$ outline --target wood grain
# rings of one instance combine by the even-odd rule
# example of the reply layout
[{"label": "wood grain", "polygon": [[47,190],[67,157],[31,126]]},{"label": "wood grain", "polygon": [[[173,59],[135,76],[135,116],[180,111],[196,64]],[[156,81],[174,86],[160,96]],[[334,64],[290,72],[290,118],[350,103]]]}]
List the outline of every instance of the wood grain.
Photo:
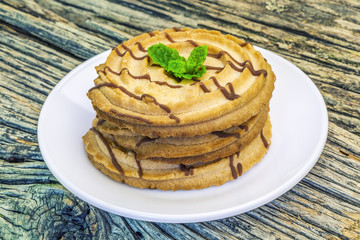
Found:
[{"label": "wood grain", "polygon": [[[171,1],[159,0],[121,1],[59,0],[6,0],[0,2],[0,136],[0,239],[360,239],[360,34],[360,3],[354,0],[338,1],[291,1],[285,0],[251,1],[220,0],[198,1]],[[307,176],[290,191],[266,205],[235,217],[202,223],[176,224],[152,223],[120,217],[98,209],[82,201],[61,186],[47,168],[42,158],[37,141],[37,122],[42,105],[50,91],[64,75],[83,61],[116,45],[129,38],[142,33],[175,26],[213,29],[232,34],[276,53],[295,64],[309,76],[320,90],[326,103],[330,122],[327,143],[319,161]]]}]

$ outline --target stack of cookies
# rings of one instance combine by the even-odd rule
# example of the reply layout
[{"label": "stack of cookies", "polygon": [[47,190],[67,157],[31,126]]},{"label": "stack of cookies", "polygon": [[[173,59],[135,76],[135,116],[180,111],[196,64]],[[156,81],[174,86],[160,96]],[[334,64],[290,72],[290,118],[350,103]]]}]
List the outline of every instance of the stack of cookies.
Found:
[{"label": "stack of cookies", "polygon": [[[94,80],[95,84],[87,93],[97,114],[90,129],[83,138],[88,156],[94,166],[114,180],[136,187],[167,190],[177,190],[200,189],[224,183],[237,178],[262,159],[270,145],[271,127],[269,116],[269,103],[274,87],[275,77],[270,66],[262,56],[251,44],[230,35],[224,35],[218,32],[201,29],[174,28],[144,34],[128,40],[112,50],[105,63],[96,67],[98,77]],[[149,56],[148,48],[159,43],[176,50],[180,56],[187,58],[195,47],[206,46],[207,54],[203,64],[206,69],[205,73],[192,79],[180,79],[169,73]]]}]

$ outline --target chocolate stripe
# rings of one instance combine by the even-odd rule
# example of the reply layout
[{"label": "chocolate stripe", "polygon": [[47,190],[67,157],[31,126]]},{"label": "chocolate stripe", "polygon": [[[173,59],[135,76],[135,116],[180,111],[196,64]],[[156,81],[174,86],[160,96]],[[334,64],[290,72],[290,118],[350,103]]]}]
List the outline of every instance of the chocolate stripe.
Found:
[{"label": "chocolate stripe", "polygon": [[247,132],[248,131],[248,127],[245,125],[240,125],[239,128],[245,130]]},{"label": "chocolate stripe", "polygon": [[145,137],[141,139],[136,145],[136,147],[138,147],[143,144],[149,142],[154,141],[157,139],[155,138]]},{"label": "chocolate stripe", "polygon": [[224,68],[225,67],[218,67],[205,65],[206,69],[209,70],[216,70],[216,74],[217,73],[221,72]]},{"label": "chocolate stripe", "polygon": [[[221,51],[217,54],[209,54],[208,52],[207,56],[219,59],[225,54],[229,56],[232,61],[241,66],[244,67],[248,68],[254,76],[258,76],[262,74],[264,74],[265,78],[267,75],[267,71],[262,69],[260,70],[255,70],[252,65],[252,63],[248,60],[241,62],[237,61],[232,55],[225,51]],[[228,61],[227,61],[230,65],[230,62],[233,68],[234,69],[241,72],[245,69],[243,68],[241,69],[236,67],[232,62]]]},{"label": "chocolate stripe", "polygon": [[238,176],[235,168],[233,164],[234,158],[232,154],[229,158],[230,160],[230,165],[232,176],[234,179],[237,179]]},{"label": "chocolate stripe", "polygon": [[171,88],[181,88],[184,86],[178,85],[170,85],[170,84],[166,82],[156,81],[151,81],[159,85],[163,85],[167,86]]},{"label": "chocolate stripe", "polygon": [[130,71],[126,68],[121,69],[120,72],[117,72],[111,69],[111,68],[107,66],[103,69],[105,70],[99,70],[96,72],[102,72],[106,74],[106,69],[111,73],[115,75],[119,76],[123,73],[122,72],[126,70],[131,77],[135,79],[146,79],[150,81],[151,81],[151,78],[149,74],[142,75],[138,76],[136,76],[130,73]]},{"label": "chocolate stripe", "polygon": [[190,165],[191,166],[183,165],[185,164],[180,164],[179,166],[181,171],[182,170],[185,174],[185,176],[192,175],[193,175],[193,171],[194,167]]},{"label": "chocolate stripe", "polygon": [[168,113],[172,112],[171,111],[169,107],[165,105],[160,103],[152,96],[148,94],[143,94],[140,96],[137,95],[129,91],[125,88],[123,86],[119,86],[115,84],[110,82],[105,82],[107,83],[101,83],[91,88],[89,91],[91,91],[95,89],[98,89],[105,86],[108,87],[120,89],[121,91],[129,96],[138,100],[142,100],[145,98],[150,98],[153,103],[163,109]]},{"label": "chocolate stripe", "polygon": [[175,42],[167,32],[164,33],[164,34],[169,41],[173,43],[175,43]]},{"label": "chocolate stripe", "polygon": [[111,158],[111,160],[114,166],[118,171],[120,174],[124,175],[124,171],[123,170],[117,161],[115,156],[111,148],[104,138],[103,138],[102,134],[95,129],[96,128],[91,128],[91,129],[100,139],[106,147],[108,151]]},{"label": "chocolate stripe", "polygon": [[243,171],[243,168],[241,163],[238,163],[237,165],[238,175],[241,176]]},{"label": "chocolate stripe", "polygon": [[142,101],[145,97],[146,97],[150,98],[153,102],[153,103],[157,105],[161,108],[163,109],[168,113],[172,112],[171,111],[169,107],[165,105],[158,102],[157,102],[156,98],[148,94],[142,94],[140,98],[141,98]]},{"label": "chocolate stripe", "polygon": [[[168,40],[172,43],[176,43],[178,41],[175,41],[166,31],[164,34]],[[191,44],[195,47],[198,47],[199,46],[195,41],[191,40],[187,40],[184,42],[187,42]]]},{"label": "chocolate stripe", "polygon": [[138,45],[139,50],[143,52],[147,52],[147,49],[146,51],[140,42],[136,42],[135,45]]},{"label": "chocolate stripe", "polygon": [[240,95],[236,94],[235,95],[234,89],[231,83],[229,82],[225,85],[229,87],[229,88],[230,93],[225,87],[221,86],[217,80],[213,75],[210,79],[212,79],[215,85],[218,87],[225,97],[226,98],[229,100],[234,100],[240,97]]},{"label": "chocolate stripe", "polygon": [[111,50],[115,50],[115,51],[118,56],[123,57],[125,55],[126,51],[123,53],[121,53],[117,47],[115,47]]},{"label": "chocolate stripe", "polygon": [[238,44],[242,47],[246,46],[247,44],[251,44],[249,42],[246,42]]},{"label": "chocolate stripe", "polygon": [[219,137],[220,138],[222,138],[235,137],[239,139],[240,138],[240,134],[238,133],[227,133],[223,131],[215,131],[211,133]]},{"label": "chocolate stripe", "polygon": [[248,68],[253,76],[261,76],[259,75],[264,74],[265,78],[267,75],[267,71],[262,69],[258,70],[254,70],[254,69],[250,62],[247,62],[250,64],[247,64],[241,68],[236,67],[231,61],[227,61],[227,62],[231,67],[232,68],[237,71],[242,72],[243,72],[245,68]]},{"label": "chocolate stripe", "polygon": [[143,174],[142,168],[141,165],[140,160],[138,160],[137,155],[134,151],[134,157],[138,168],[138,172],[139,178],[142,178]]},{"label": "chocolate stripe", "polygon": [[198,83],[200,84],[200,88],[206,93],[211,92],[202,82]]},{"label": "chocolate stripe", "polygon": [[177,122],[175,123],[180,123],[180,119],[173,114],[170,114],[169,117],[171,119],[173,119]]},{"label": "chocolate stripe", "polygon": [[241,66],[243,66],[247,63],[245,62],[249,62],[251,61],[247,60],[246,61],[242,63],[238,61],[230,54],[226,51],[221,51],[217,54],[212,54],[208,53],[207,56],[219,59],[225,54],[229,56],[231,59],[232,60],[236,63]]},{"label": "chocolate stripe", "polygon": [[[126,50],[122,53],[121,53],[119,49],[116,47],[113,48],[118,56],[122,57],[127,53],[125,52],[129,52],[132,58],[134,58],[136,60],[141,60],[148,57],[148,55],[147,55],[140,57],[135,56],[131,49],[130,49],[126,46],[123,44],[120,45]],[[146,49],[145,51],[147,52]]]},{"label": "chocolate stripe", "polygon": [[[130,53],[131,57],[136,60],[141,60],[148,57],[148,55],[147,55],[140,57],[135,56],[131,49],[126,46],[127,45],[122,44],[121,45],[125,50],[125,52],[121,55],[123,56],[126,52],[126,51]],[[117,53],[120,51],[116,51]]]},{"label": "chocolate stripe", "polygon": [[100,119],[99,121],[98,119],[97,126],[103,125],[102,124],[107,120],[101,119]]},{"label": "chocolate stripe", "polygon": [[186,42],[188,42],[194,46],[194,47],[198,47],[199,46],[195,41],[191,40],[186,40]]},{"label": "chocolate stripe", "polygon": [[120,72],[116,72],[111,69],[111,68],[107,66],[102,70],[98,70],[97,73],[103,72],[102,73],[106,74],[105,70],[108,69],[108,71],[116,75],[120,76],[124,70],[127,70],[128,74],[135,79],[145,79],[158,85],[163,85],[167,86],[171,88],[181,88],[184,86],[178,85],[170,85],[170,84],[166,82],[156,81],[151,81],[151,78],[149,74],[148,74],[137,76],[132,75],[127,68],[122,68]]},{"label": "chocolate stripe", "polygon": [[263,131],[262,129],[260,135],[263,142],[265,148],[268,148],[269,146],[269,145],[264,135],[263,136]]},{"label": "chocolate stripe", "polygon": [[173,29],[175,32],[184,31],[180,29],[181,28],[173,27]]}]

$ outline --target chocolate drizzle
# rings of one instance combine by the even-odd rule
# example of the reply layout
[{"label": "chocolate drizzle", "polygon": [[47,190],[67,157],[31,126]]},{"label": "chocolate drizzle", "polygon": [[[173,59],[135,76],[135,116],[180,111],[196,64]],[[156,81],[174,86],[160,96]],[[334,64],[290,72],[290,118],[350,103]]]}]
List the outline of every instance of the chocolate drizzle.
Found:
[{"label": "chocolate drizzle", "polygon": [[186,40],[186,42],[188,42],[194,46],[194,47],[198,47],[199,46],[195,41],[191,40]]},{"label": "chocolate drizzle", "polygon": [[138,45],[139,50],[143,52],[147,52],[147,49],[146,51],[140,42],[136,42],[135,45]]},{"label": "chocolate drizzle", "polygon": [[230,161],[230,167],[232,175],[233,178],[236,179],[238,177],[237,172],[235,168],[233,163],[234,159],[234,156],[232,155],[229,157]]},{"label": "chocolate drizzle", "polygon": [[170,85],[170,84],[166,82],[156,81],[152,81],[150,75],[148,74],[137,76],[131,74],[127,68],[122,68],[120,72],[113,71],[110,67],[106,66],[104,69],[104,70],[100,70],[96,71],[99,73],[101,72],[105,74],[107,73],[105,71],[106,69],[110,72],[116,75],[120,76],[125,69],[127,71],[129,75],[135,79],[145,79],[158,85],[163,85],[167,86],[171,88],[180,88],[183,86],[179,85]]},{"label": "chocolate drizzle", "polygon": [[241,176],[243,171],[243,168],[241,163],[238,163],[237,166],[237,168],[239,176]]},{"label": "chocolate drizzle", "polygon": [[[144,59],[148,57],[148,55],[145,55],[141,57],[136,57],[130,48],[129,49],[126,45],[122,44],[120,45],[126,50],[124,51],[128,51],[132,57],[132,58],[136,60],[140,60]],[[119,52],[117,51],[116,51],[117,53]],[[125,52],[124,53],[125,55]]]},{"label": "chocolate drizzle", "polygon": [[171,111],[169,107],[163,104],[161,104],[152,96],[148,94],[143,94],[140,96],[137,95],[129,91],[125,88],[123,86],[119,86],[113,83],[109,82],[104,82],[106,83],[101,83],[91,88],[89,91],[100,88],[106,86],[106,87],[117,88],[121,90],[121,91],[129,96],[138,100],[143,100],[146,98],[150,99],[153,103],[163,109],[168,113],[172,112]]},{"label": "chocolate drizzle", "polygon": [[240,138],[240,134],[238,133],[227,133],[223,131],[215,131],[211,133],[219,137],[220,138],[222,138],[235,137],[239,139]]},{"label": "chocolate drizzle", "polygon": [[269,145],[264,135],[263,136],[263,131],[262,129],[260,135],[265,148],[268,148],[269,146]]},{"label": "chocolate drizzle", "polygon": [[145,137],[141,139],[136,145],[136,147],[138,147],[143,144],[149,142],[155,141],[157,139],[155,138]]},{"label": "chocolate drizzle", "polygon": [[226,98],[229,100],[234,100],[240,97],[240,95],[236,94],[235,95],[234,89],[232,83],[229,82],[225,85],[229,87],[229,91],[224,87],[220,85],[216,78],[213,76],[209,79],[212,79],[215,85],[218,87],[225,97]]},{"label": "chocolate drizzle", "polygon": [[145,98],[150,98],[153,103],[163,109],[168,113],[172,112],[171,111],[171,109],[167,106],[163,104],[161,104],[158,102],[157,102],[156,98],[148,94],[142,94],[140,98],[142,101]]},{"label": "chocolate drizzle", "polygon": [[248,131],[248,127],[245,125],[240,125],[239,128],[245,130],[246,133]]},{"label": "chocolate drizzle", "polygon": [[245,69],[243,68],[248,68],[254,76],[258,76],[262,74],[264,74],[265,78],[267,75],[267,71],[265,70],[255,70],[252,65],[252,63],[248,60],[247,60],[243,62],[242,63],[238,61],[231,55],[226,51],[221,51],[217,54],[212,54],[208,53],[207,56],[219,59],[225,54],[229,56],[231,60],[235,62],[237,64],[243,67],[241,70],[241,68],[237,68],[232,62],[228,61],[227,61],[233,69],[241,72]]},{"label": "chocolate drizzle", "polygon": [[228,55],[231,59],[232,60],[236,63],[241,66],[243,66],[247,63],[245,62],[249,62],[251,61],[247,60],[246,61],[242,63],[238,61],[230,54],[226,51],[221,51],[217,54],[212,54],[208,53],[207,56],[212,57],[218,59],[220,59],[224,54]]},{"label": "chocolate drizzle", "polygon": [[173,29],[175,32],[184,31],[180,29],[181,28],[173,27]]},{"label": "chocolate drizzle", "polygon": [[218,67],[205,65],[206,69],[209,70],[216,70],[216,74],[217,73],[221,72],[224,68],[225,67]]},{"label": "chocolate drizzle", "polygon": [[127,53],[125,52],[129,52],[132,58],[136,60],[142,60],[148,57],[148,55],[143,55],[145,56],[139,57],[135,56],[131,49],[126,46],[127,45],[122,44],[121,45],[125,50],[122,54],[119,49],[117,47],[113,48],[118,56],[122,57]]},{"label": "chocolate drizzle", "polygon": [[199,84],[201,89],[206,93],[211,92],[201,81]]},{"label": "chocolate drizzle", "polygon": [[254,70],[254,69],[250,61],[248,60],[247,59],[244,63],[246,64],[241,68],[236,67],[231,61],[227,61],[227,62],[231,67],[232,68],[237,71],[242,72],[243,72],[245,68],[248,68],[253,76],[261,76],[259,75],[264,74],[265,78],[267,75],[267,71],[262,69],[258,70]]},{"label": "chocolate drizzle", "polygon": [[[180,123],[180,119],[173,114],[171,112],[171,109],[167,106],[158,102],[155,97],[152,96],[148,94],[143,94],[139,96],[129,91],[125,88],[123,86],[119,86],[113,83],[109,82],[104,82],[106,83],[101,83],[89,89],[89,92],[95,89],[98,89],[105,86],[107,87],[116,88],[120,89],[121,91],[129,96],[138,100],[144,100],[145,98],[150,99],[150,101],[156,105],[157,105],[168,113],[171,113],[169,116],[170,119],[175,119],[176,123]],[[127,114],[120,113],[114,109],[110,109],[110,111],[120,117],[127,117],[135,119],[140,120],[149,124],[152,124],[152,122],[144,118]]]},{"label": "chocolate drizzle", "polygon": [[140,160],[138,160],[137,155],[138,154],[134,153],[135,160],[138,168],[138,172],[139,178],[142,178],[143,174],[143,173]]},{"label": "chocolate drizzle", "polygon": [[[178,41],[175,41],[166,31],[164,34],[168,40],[172,43],[176,43]],[[185,41],[191,44],[195,47],[196,47],[200,46],[194,41],[190,39],[191,40],[187,40]]]},{"label": "chocolate drizzle", "polygon": [[124,171],[123,170],[117,161],[115,156],[111,148],[104,138],[103,138],[102,134],[95,129],[96,128],[91,128],[91,129],[100,139],[103,143],[107,149],[111,158],[111,160],[114,166],[118,171],[120,174],[124,175]]},{"label": "chocolate drizzle", "polygon": [[151,78],[149,74],[142,75],[138,76],[136,76],[130,73],[130,71],[126,68],[121,69],[120,72],[117,72],[111,69],[111,68],[107,66],[103,69],[105,70],[99,70],[97,71],[98,73],[101,72],[105,74],[106,74],[106,70],[107,70],[111,73],[115,75],[119,76],[123,73],[122,72],[126,70],[131,77],[135,79],[148,79],[146,80],[151,81]]},{"label": "chocolate drizzle", "polygon": [[166,82],[156,81],[150,81],[156,83],[158,85],[163,85],[167,86],[171,88],[182,88],[182,86],[180,85],[170,85],[170,84]]},{"label": "chocolate drizzle", "polygon": [[106,82],[98,84],[93,87],[89,89],[89,92],[95,89],[98,89],[105,86],[108,87],[114,88],[118,88],[124,92],[125,93],[133,97],[137,97],[136,95],[128,91],[128,90],[121,86],[119,86],[113,83],[109,82]]},{"label": "chocolate drizzle", "polygon": [[238,44],[242,47],[247,46],[245,45],[251,44],[249,42],[246,42]]},{"label": "chocolate drizzle", "polygon": [[185,174],[185,176],[193,175],[193,171],[194,167],[190,165],[188,165],[180,164],[179,166],[181,171],[182,170]]},{"label": "chocolate drizzle", "polygon": [[169,41],[173,43],[177,42],[173,40],[170,35],[166,32],[164,34]]},{"label": "chocolate drizzle", "polygon": [[[243,171],[243,167],[241,163],[237,163],[236,167],[235,169],[234,162],[234,155],[232,155],[229,157],[230,163],[229,163],[233,179],[237,179],[237,177],[242,175]],[[240,151],[236,153],[237,157],[239,157]]]},{"label": "chocolate drizzle", "polygon": [[99,126],[103,124],[106,120],[102,119],[101,119],[97,122],[97,126]]},{"label": "chocolate drizzle", "polygon": [[180,123],[180,119],[173,114],[171,113],[169,116],[170,119],[173,119],[177,122],[175,123]]}]

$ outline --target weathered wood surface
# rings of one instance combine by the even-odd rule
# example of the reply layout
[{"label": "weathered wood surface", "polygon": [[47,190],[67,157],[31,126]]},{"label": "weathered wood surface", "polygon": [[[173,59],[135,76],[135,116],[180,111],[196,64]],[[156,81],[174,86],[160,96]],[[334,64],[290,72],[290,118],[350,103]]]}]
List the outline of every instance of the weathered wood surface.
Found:
[{"label": "weathered wood surface", "polygon": [[[126,1],[54,0],[0,0],[0,69],[0,239],[232,239],[360,239],[360,2],[355,0],[339,1],[291,1],[285,0],[249,1],[176,1],[154,0]],[[273,51],[291,61],[309,75],[320,90],[327,105],[329,116],[329,133],[325,149],[318,162],[308,175],[290,191],[267,205],[238,216],[211,222],[186,224],[164,224],[138,221],[114,215],[98,209],[82,201],[61,186],[46,167],[39,150],[36,133],[38,116],[42,105],[50,91],[64,75],[83,61],[118,44],[124,40],[141,33],[174,26],[203,27],[233,34],[259,46]]]}]

